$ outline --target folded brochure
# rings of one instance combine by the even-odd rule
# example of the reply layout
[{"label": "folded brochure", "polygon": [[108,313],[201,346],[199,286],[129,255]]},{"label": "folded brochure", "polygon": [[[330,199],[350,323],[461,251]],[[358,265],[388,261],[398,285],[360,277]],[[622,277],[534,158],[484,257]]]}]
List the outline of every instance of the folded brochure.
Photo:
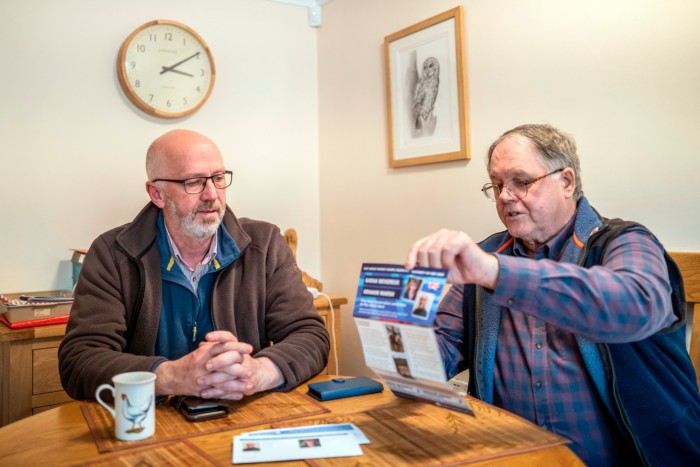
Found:
[{"label": "folded brochure", "polygon": [[471,408],[464,398],[447,381],[444,365],[438,346],[433,326],[437,312],[438,303],[446,283],[447,271],[442,269],[418,268],[407,270],[402,265],[392,264],[366,263],[362,265],[353,315],[360,338],[366,363],[396,395],[430,402],[455,410],[473,415]]}]

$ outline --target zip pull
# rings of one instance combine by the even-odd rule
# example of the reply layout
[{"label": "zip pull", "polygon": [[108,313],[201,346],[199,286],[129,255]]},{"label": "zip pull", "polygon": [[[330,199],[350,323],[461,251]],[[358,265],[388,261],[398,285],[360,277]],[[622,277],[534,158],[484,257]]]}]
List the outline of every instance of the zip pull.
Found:
[{"label": "zip pull", "polygon": [[192,342],[195,342],[196,340],[197,328],[196,321],[193,325],[193,331],[192,338]]}]

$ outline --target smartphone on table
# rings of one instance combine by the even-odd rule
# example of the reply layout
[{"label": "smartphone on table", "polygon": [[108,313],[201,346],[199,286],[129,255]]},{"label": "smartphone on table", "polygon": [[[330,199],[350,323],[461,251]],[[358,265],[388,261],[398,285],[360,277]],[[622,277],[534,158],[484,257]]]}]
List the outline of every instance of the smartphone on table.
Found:
[{"label": "smartphone on table", "polygon": [[215,399],[205,399],[189,396],[175,397],[173,403],[183,416],[188,420],[193,422],[214,419],[224,417],[228,414],[229,407],[222,401]]}]

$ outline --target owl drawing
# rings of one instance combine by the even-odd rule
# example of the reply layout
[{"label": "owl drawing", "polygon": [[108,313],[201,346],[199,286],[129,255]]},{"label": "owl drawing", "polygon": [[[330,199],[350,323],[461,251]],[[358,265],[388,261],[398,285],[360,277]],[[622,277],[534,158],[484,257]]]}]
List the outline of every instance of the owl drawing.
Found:
[{"label": "owl drawing", "polygon": [[428,57],[423,62],[421,75],[418,80],[413,97],[414,123],[414,134],[417,136],[431,135],[434,131],[437,118],[433,113],[436,99],[439,87],[439,63],[437,59],[433,57]]}]

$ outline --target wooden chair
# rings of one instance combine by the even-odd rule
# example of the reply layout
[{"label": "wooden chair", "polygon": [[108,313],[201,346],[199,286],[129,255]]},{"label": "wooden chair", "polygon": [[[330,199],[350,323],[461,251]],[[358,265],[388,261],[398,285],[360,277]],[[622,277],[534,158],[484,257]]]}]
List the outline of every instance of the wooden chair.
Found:
[{"label": "wooden chair", "polygon": [[[297,258],[297,254],[298,236],[296,230],[292,228],[288,228],[284,233],[284,237],[286,242],[292,251],[295,262]],[[322,291],[323,287],[322,282],[308,275],[305,271],[301,270],[302,275],[302,279],[305,285],[309,288],[315,288],[318,292]]]},{"label": "wooden chair", "polygon": [[668,252],[678,265],[684,280],[686,298],[689,308],[693,310],[692,325],[689,321],[688,326],[691,326],[691,336],[689,353],[695,369],[699,387],[700,385],[700,252]]}]

